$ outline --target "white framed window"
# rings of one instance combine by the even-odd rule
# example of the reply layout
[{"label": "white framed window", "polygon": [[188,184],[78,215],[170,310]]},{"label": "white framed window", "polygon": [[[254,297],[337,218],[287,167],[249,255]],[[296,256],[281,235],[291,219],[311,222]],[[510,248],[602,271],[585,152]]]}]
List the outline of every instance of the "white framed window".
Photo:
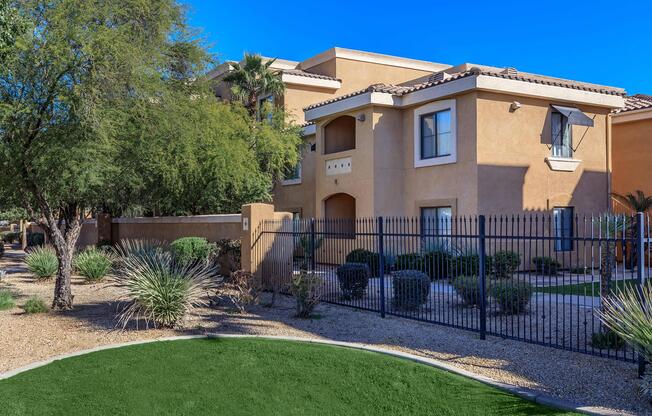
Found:
[{"label": "white framed window", "polygon": [[572,141],[572,124],[569,123],[568,117],[567,117],[559,112],[551,112],[552,150],[552,156],[562,158],[572,158],[573,154]]},{"label": "white framed window", "polygon": [[302,180],[302,165],[300,160],[293,168],[288,168],[285,173],[284,177],[281,183],[284,185],[292,185],[301,184]]},{"label": "white framed window", "polygon": [[456,134],[456,100],[443,100],[427,104],[414,110],[414,168],[454,163],[456,162],[457,139]]},{"label": "white framed window", "polygon": [[450,239],[444,236],[451,235],[452,229],[452,207],[448,206],[441,206],[437,207],[420,207],[420,214],[422,249],[429,250],[447,245]]}]

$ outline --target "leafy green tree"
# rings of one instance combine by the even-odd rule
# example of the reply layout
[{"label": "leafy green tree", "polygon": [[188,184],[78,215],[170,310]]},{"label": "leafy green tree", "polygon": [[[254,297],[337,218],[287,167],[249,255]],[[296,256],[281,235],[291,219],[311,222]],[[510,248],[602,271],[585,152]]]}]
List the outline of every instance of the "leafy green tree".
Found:
[{"label": "leafy green tree", "polygon": [[3,174],[0,179],[4,192],[12,192],[33,218],[38,218],[55,249],[59,262],[54,292],[53,309],[69,309],[73,303],[70,283],[73,252],[87,209],[98,205],[106,199],[107,185],[120,173],[119,156],[123,152],[122,133],[124,126],[135,122],[138,108],[165,100],[167,90],[180,90],[192,95],[192,82],[205,65],[207,58],[196,41],[190,39],[185,28],[183,9],[175,0],[23,0],[17,4],[19,14],[28,22],[31,29],[19,36],[0,67],[0,164]]},{"label": "leafy green tree", "polygon": [[10,0],[0,0],[0,60],[4,59],[8,52],[8,50],[14,46],[16,39],[25,29],[25,22],[19,14],[17,9]]},{"label": "leafy green tree", "polygon": [[283,112],[275,112],[271,121],[259,122],[251,118],[243,107],[219,102],[207,89],[203,92],[192,97],[178,93],[172,93],[154,103],[142,103],[135,111],[136,116],[123,129],[120,147],[120,167],[110,185],[109,197],[104,202],[104,207],[114,215],[128,215],[133,213],[134,201],[138,201],[139,215],[182,215],[238,212],[244,203],[270,200],[273,181],[280,177],[286,165],[296,163],[301,140],[299,127],[285,124]]},{"label": "leafy green tree", "polygon": [[280,71],[273,70],[271,66],[275,61],[275,59],[265,61],[260,55],[246,53],[244,57],[244,63],[241,65],[237,63],[232,64],[233,70],[224,77],[224,82],[231,84],[231,90],[234,97],[242,103],[252,116],[256,115],[259,110],[259,100],[269,94],[278,96],[283,94],[285,87],[282,81]]}]

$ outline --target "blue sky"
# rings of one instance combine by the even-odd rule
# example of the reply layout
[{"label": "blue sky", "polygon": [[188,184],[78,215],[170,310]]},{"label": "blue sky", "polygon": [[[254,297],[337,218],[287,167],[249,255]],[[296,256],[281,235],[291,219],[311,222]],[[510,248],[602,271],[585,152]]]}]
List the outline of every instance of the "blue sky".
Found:
[{"label": "blue sky", "polygon": [[180,0],[190,6],[189,16],[191,25],[201,29],[203,36],[219,59],[240,59],[244,51],[257,52],[269,56],[300,61],[331,47],[337,46],[450,64],[469,62],[503,67],[511,66],[523,71],[621,87],[631,93],[652,93],[652,2],[648,1],[529,1],[393,1],[375,0],[270,2],[254,0],[242,1]]}]

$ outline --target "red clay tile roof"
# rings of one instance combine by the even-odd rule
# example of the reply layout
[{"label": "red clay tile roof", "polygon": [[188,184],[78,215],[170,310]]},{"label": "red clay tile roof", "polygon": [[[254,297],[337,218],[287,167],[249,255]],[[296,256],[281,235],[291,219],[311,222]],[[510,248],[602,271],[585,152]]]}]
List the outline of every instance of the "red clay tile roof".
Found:
[{"label": "red clay tile roof", "polygon": [[369,92],[379,92],[388,93],[397,96],[401,96],[416,91],[428,88],[470,76],[477,75],[484,75],[527,82],[593,92],[605,94],[622,96],[626,93],[622,89],[549,77],[526,73],[519,73],[514,71],[500,72],[485,70],[475,67],[467,71],[449,74],[448,73],[446,78],[437,80],[438,74],[432,74],[427,81],[411,85],[406,84],[400,85],[374,84],[363,90],[356,91],[346,95],[335,97],[329,100],[313,104],[304,108],[304,110],[309,110]]},{"label": "red clay tile roof", "polygon": [[636,94],[634,95],[625,97],[625,106],[613,112],[616,113],[621,113],[631,111],[647,109],[652,109],[652,96],[648,95],[640,94]]},{"label": "red clay tile roof", "polygon": [[337,81],[341,81],[339,79],[324,75],[312,73],[304,71],[297,69],[285,69],[280,71],[285,74],[307,77],[310,78],[329,80]]}]

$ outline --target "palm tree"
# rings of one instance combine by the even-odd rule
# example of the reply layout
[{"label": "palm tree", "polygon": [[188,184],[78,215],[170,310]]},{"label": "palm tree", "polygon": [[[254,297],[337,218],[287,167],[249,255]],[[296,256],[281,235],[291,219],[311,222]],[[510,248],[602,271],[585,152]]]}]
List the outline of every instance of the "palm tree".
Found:
[{"label": "palm tree", "polygon": [[612,194],[613,198],[619,202],[623,204],[628,208],[634,212],[646,212],[652,208],[652,196],[646,196],[644,192],[640,190],[637,190],[635,195],[631,193],[626,195],[622,195],[615,193]]},{"label": "palm tree", "polygon": [[260,99],[268,95],[281,95],[284,91],[285,87],[282,80],[280,71],[272,70],[271,66],[275,61],[275,59],[264,60],[260,55],[246,53],[244,56],[244,61],[242,65],[237,63],[232,64],[233,70],[224,77],[224,81],[231,84],[231,91],[235,98],[242,102],[245,107],[253,117],[258,111],[258,104]]},{"label": "palm tree", "polygon": [[[644,192],[638,189],[635,194],[630,193],[624,195],[613,193],[612,197],[617,201],[629,208],[633,213],[643,212],[645,213],[652,208],[652,196],[646,196]],[[632,249],[632,244],[630,243],[627,250],[628,254],[627,258],[625,262],[628,268],[633,268],[637,261],[635,250]],[[628,241],[633,241],[636,231],[636,223],[630,220],[630,224],[626,231],[626,237]]]}]

